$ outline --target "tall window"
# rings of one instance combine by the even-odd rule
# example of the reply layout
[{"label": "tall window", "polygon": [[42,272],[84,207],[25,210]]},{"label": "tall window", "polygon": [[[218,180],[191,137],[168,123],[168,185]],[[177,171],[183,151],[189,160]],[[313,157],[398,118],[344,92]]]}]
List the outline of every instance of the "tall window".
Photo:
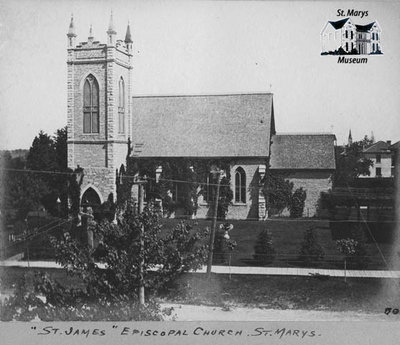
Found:
[{"label": "tall window", "polygon": [[348,31],[346,29],[345,34],[345,38],[348,38]]},{"label": "tall window", "polygon": [[119,83],[119,92],[118,111],[118,133],[124,133],[125,125],[125,88],[124,81],[121,76]]},{"label": "tall window", "polygon": [[353,31],[351,31],[351,39],[353,39]]},{"label": "tall window", "polygon": [[381,163],[381,156],[382,155],[378,154],[376,156],[376,163]]},{"label": "tall window", "polygon": [[377,177],[381,177],[382,176],[381,169],[382,168],[376,168],[376,175]]},{"label": "tall window", "polygon": [[235,202],[239,202],[246,203],[246,176],[244,170],[240,167],[236,169],[235,178]]},{"label": "tall window", "polygon": [[213,174],[211,173],[209,173],[206,177],[206,182],[204,186],[203,187],[203,200],[208,203],[213,202],[214,196],[214,190],[213,185],[217,183],[214,178]]},{"label": "tall window", "polygon": [[84,84],[83,95],[83,133],[99,133],[99,89],[98,84],[95,78],[90,74],[86,79]]}]

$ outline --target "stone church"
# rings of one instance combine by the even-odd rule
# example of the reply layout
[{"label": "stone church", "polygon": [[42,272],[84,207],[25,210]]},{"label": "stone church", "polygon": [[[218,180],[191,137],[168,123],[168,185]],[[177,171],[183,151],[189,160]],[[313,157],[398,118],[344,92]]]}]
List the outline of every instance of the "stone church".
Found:
[{"label": "stone church", "polygon": [[[267,169],[277,171],[294,183],[294,188],[303,187],[308,192],[303,216],[314,216],[320,192],[326,191],[331,187],[330,176],[335,168],[334,148],[335,136],[331,134],[276,134],[273,101],[273,95],[269,93],[230,94],[216,95],[134,96],[132,35],[128,24],[124,40],[118,39],[111,16],[107,34],[107,44],[94,40],[91,28],[87,41],[78,44],[72,17],[68,33],[68,103],[67,114],[68,136],[68,164],[70,168],[83,167],[85,173],[81,190],[82,198],[95,203],[103,203],[111,195],[115,196],[119,170],[125,166],[129,141],[132,145],[131,159],[184,158],[202,159],[221,158],[229,160],[233,199],[227,214],[227,219],[265,219],[267,215],[264,196],[260,188]],[[208,217],[209,205],[206,199],[200,194],[196,218]]]}]

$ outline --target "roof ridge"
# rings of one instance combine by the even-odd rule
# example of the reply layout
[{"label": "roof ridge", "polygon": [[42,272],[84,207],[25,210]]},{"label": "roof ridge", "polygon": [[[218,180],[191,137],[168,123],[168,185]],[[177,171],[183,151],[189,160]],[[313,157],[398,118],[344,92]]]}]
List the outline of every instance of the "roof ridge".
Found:
[{"label": "roof ridge", "polygon": [[275,135],[309,135],[332,135],[334,136],[336,134],[329,132],[277,132]]},{"label": "roof ridge", "polygon": [[273,95],[273,93],[264,91],[259,91],[261,92],[243,92],[233,93],[235,92],[227,93],[207,93],[201,94],[203,93],[193,94],[144,94],[140,95],[140,94],[131,96],[134,98],[144,98],[171,97],[209,97],[216,96],[214,97],[223,96],[230,96],[251,95]]}]

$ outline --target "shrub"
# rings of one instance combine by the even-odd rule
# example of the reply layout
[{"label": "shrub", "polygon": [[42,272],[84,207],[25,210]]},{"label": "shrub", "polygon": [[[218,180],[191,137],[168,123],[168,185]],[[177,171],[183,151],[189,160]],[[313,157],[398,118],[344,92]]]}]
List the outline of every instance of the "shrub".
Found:
[{"label": "shrub", "polygon": [[291,198],[289,207],[290,215],[291,218],[298,218],[302,217],[305,203],[306,195],[306,191],[301,187],[297,189],[296,189]]},{"label": "shrub", "polygon": [[324,256],[324,252],[322,246],[318,242],[312,227],[311,227],[305,231],[304,235],[304,239],[301,246],[299,256],[299,260],[308,265],[316,262],[322,260]]},{"label": "shrub", "polygon": [[215,235],[214,248],[213,263],[225,263],[230,255],[236,247],[237,245],[236,241],[231,239],[229,233],[233,229],[233,225],[228,223],[220,224],[220,225]]},{"label": "shrub", "polygon": [[349,238],[338,240],[336,242],[338,250],[345,256],[346,263],[348,268],[352,268],[363,269],[367,267],[369,263],[369,258],[367,257],[366,240],[362,229],[357,228],[351,231],[351,238]]},{"label": "shrub", "polygon": [[255,252],[253,256],[254,260],[258,262],[263,265],[266,265],[273,262],[276,253],[275,250],[273,246],[273,242],[272,237],[269,231],[265,230],[258,235],[258,236],[256,244],[254,248]]}]

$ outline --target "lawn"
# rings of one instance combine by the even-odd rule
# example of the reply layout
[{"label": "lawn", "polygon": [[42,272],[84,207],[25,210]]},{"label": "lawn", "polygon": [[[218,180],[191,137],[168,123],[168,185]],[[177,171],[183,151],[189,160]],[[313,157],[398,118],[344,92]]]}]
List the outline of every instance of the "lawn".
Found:
[{"label": "lawn", "polygon": [[[258,264],[253,259],[254,247],[257,242],[258,235],[264,230],[268,230],[272,236],[273,246],[276,252],[275,260],[268,266],[282,267],[301,266],[304,264],[298,260],[299,251],[303,240],[305,230],[312,227],[319,243],[322,247],[325,255],[323,260],[312,265],[321,268],[343,268],[343,257],[338,251],[336,247],[336,243],[332,238],[329,222],[325,220],[311,219],[277,219],[262,221],[230,220],[229,223],[233,224],[234,228],[230,233],[231,238],[237,242],[237,246],[231,256],[231,266],[254,266]],[[394,252],[392,246],[388,244],[379,243],[379,251],[375,243],[367,243],[367,256],[368,264],[367,269],[400,269],[390,264],[390,259]],[[44,238],[36,237],[27,247],[23,242],[15,248],[25,252],[25,259],[28,259],[28,247],[29,251],[30,260],[37,260],[50,259],[55,254],[49,243],[47,234]],[[192,220],[188,222],[195,224],[195,228],[200,228],[211,227],[211,220]],[[161,219],[165,230],[170,229],[176,225],[179,220],[175,219]],[[227,265],[229,261],[228,256],[225,256],[225,260],[220,260],[215,264],[222,265]],[[222,254],[215,251],[214,258],[221,258]],[[387,265],[383,259],[382,255],[389,264]],[[222,223],[218,221],[217,226]]]},{"label": "lawn", "polygon": [[[270,231],[276,255],[275,259],[269,266],[281,267],[296,266],[300,266],[303,264],[298,261],[298,256],[305,230],[311,227],[313,228],[318,242],[322,247],[325,255],[324,260],[316,265],[321,268],[343,268],[343,257],[338,251],[336,247],[336,242],[332,239],[331,230],[329,227],[329,221],[313,219],[272,219],[264,221],[253,221],[233,220],[227,221],[235,226],[230,233],[231,239],[235,240],[238,244],[231,256],[231,266],[253,266],[257,264],[253,261],[254,247],[257,241],[257,236],[264,230]],[[390,266],[390,259],[393,254],[392,245],[379,243],[379,248],[389,265],[386,265],[375,243],[367,243],[367,254],[369,263],[367,269],[395,269],[396,267]],[[199,228],[211,227],[211,220],[197,220],[194,221]],[[164,227],[168,228],[173,227],[177,220],[173,219],[163,219]],[[222,223],[218,221],[217,226]],[[216,257],[220,254],[215,253]]]},{"label": "lawn", "polygon": [[196,304],[246,306],[270,309],[293,309],[316,310],[345,311],[383,312],[386,307],[398,308],[400,304],[400,279],[383,279],[359,278],[349,279],[345,283],[343,278],[332,278],[324,280],[313,277],[242,275],[233,275],[231,279],[226,275],[213,275],[212,279],[208,280],[201,274],[188,274],[180,279],[164,298],[168,302]]},{"label": "lawn", "polygon": [[[160,302],[220,306],[237,306],[272,309],[292,309],[369,312],[382,313],[386,307],[399,308],[400,304],[400,279],[395,279],[351,278],[345,283],[343,278],[330,278],[324,279],[312,277],[244,275],[232,275],[231,279],[226,275],[213,274],[209,281],[204,274],[184,274],[166,289],[154,298]],[[1,285],[2,292],[12,290],[15,282],[26,273],[35,271],[33,269],[23,268],[7,267],[0,269]],[[78,287],[80,283],[78,279],[66,275],[63,269],[45,269],[50,275],[64,285]]]}]

